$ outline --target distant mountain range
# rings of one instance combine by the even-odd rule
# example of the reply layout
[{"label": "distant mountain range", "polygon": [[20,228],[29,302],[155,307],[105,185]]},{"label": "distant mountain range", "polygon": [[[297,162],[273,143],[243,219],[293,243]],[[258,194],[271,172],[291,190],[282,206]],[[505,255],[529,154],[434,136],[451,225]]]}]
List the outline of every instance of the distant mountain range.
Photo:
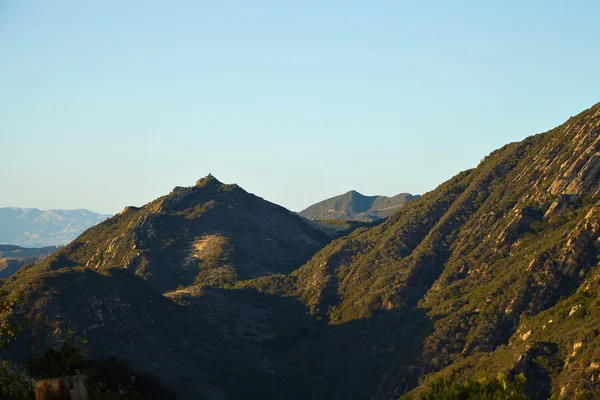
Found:
[{"label": "distant mountain range", "polygon": [[0,243],[16,245],[26,247],[41,247],[66,245],[88,228],[106,220],[111,215],[98,214],[84,209],[72,210],[42,210],[34,208],[24,208],[9,207],[0,209]]},{"label": "distant mountain range", "polygon": [[366,222],[371,222],[388,217],[409,201],[421,197],[407,193],[402,193],[392,197],[382,196],[366,196],[356,191],[352,190],[344,194],[324,200],[309,207],[299,213],[303,217],[313,220],[350,220]]},{"label": "distant mountain range", "polygon": [[28,264],[32,264],[41,260],[53,252],[59,249],[59,248],[55,246],[40,248],[24,248],[12,245],[0,245],[0,278],[5,278],[10,276],[18,270],[21,266]]}]

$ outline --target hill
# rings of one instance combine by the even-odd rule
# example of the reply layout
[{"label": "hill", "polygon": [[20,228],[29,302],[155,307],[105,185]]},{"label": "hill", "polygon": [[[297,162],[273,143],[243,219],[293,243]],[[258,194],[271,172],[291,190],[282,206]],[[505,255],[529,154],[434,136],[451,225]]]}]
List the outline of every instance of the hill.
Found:
[{"label": "hill", "polygon": [[[406,205],[380,224],[360,227],[322,247],[317,239],[323,233],[305,219],[208,176],[192,188],[176,188],[172,193],[139,209],[129,209],[87,232],[71,244],[36,265],[23,268],[5,281],[2,288],[13,303],[1,316],[6,327],[13,321],[28,321],[24,338],[16,341],[7,350],[17,358],[26,353],[27,337],[47,345],[62,341],[71,330],[88,341],[90,354],[112,354],[131,361],[139,370],[157,374],[183,398],[235,399],[240,398],[391,399],[408,392],[418,393],[439,375],[457,382],[483,375],[494,377],[501,371],[510,377],[523,373],[527,379],[524,392],[532,398],[599,398],[600,347],[600,103],[552,130],[505,146],[486,157],[475,169],[465,171]],[[198,239],[217,234],[232,246],[214,258],[200,257],[188,274],[180,271]],[[214,269],[232,273],[214,281],[205,271]],[[239,248],[248,256],[238,263]]]},{"label": "hill", "polygon": [[[25,268],[5,281],[6,301],[12,302],[11,311],[4,321],[28,321],[27,331],[39,348],[60,343],[72,332],[89,341],[89,356],[101,358],[112,355],[132,362],[139,370],[160,376],[184,398],[221,397],[226,393],[238,398],[243,394],[274,398],[292,384],[287,376],[272,375],[270,351],[261,345],[275,336],[275,330],[289,333],[305,318],[302,306],[293,304],[276,311],[264,297],[219,289],[243,279],[294,271],[334,237],[295,213],[246,192],[236,185],[226,185],[209,175],[190,188],[177,187],[170,193],[140,208],[128,207],[119,214],[88,230],[71,243],[37,264]],[[16,340],[10,349],[15,358],[25,362],[29,344]],[[270,317],[291,311],[295,317],[290,327],[292,315],[281,318],[279,323],[271,322]],[[194,293],[193,299],[186,294],[188,290]]]},{"label": "hill", "polygon": [[0,245],[0,278],[5,278],[10,276],[18,270],[21,266],[28,264],[32,264],[39,261],[58,249],[58,247],[30,248],[23,248],[18,246],[6,245]]},{"label": "hill", "polygon": [[316,252],[331,240],[330,235],[292,212],[245,191],[238,186],[222,184],[214,176],[206,176],[191,187],[177,187],[169,194],[153,201],[141,208],[129,207],[110,219],[88,230],[71,243],[41,263],[38,268],[54,270],[69,266],[84,266],[100,272],[116,267],[126,269],[141,277],[161,292],[193,284],[207,286],[221,286],[245,279],[293,271],[304,263]]},{"label": "hill", "polygon": [[[265,292],[297,297],[308,307],[312,315],[336,327],[320,337],[323,362],[317,363],[317,376],[326,375],[331,388],[324,398],[362,397],[352,393],[363,393],[370,398],[391,398],[440,375],[459,381],[479,373],[494,376],[500,371],[510,376],[523,372],[528,379],[525,392],[534,398],[590,396],[595,399],[600,393],[597,379],[600,357],[600,315],[598,311],[600,287],[600,103],[549,132],[505,146],[486,157],[476,169],[462,172],[433,191],[407,204],[383,223],[371,229],[360,229],[328,245],[288,278],[286,287],[268,280],[246,283]],[[351,352],[346,352],[343,343],[351,344]],[[369,375],[364,373],[365,364],[371,367]]]},{"label": "hill", "polygon": [[88,228],[106,220],[110,216],[99,214],[86,210],[41,210],[33,208],[22,208],[9,207],[0,209],[0,243],[16,245],[26,247],[41,247],[66,245]]},{"label": "hill", "polygon": [[303,217],[313,220],[352,220],[366,222],[371,222],[386,218],[392,214],[409,201],[418,198],[419,196],[406,193],[399,194],[393,197],[381,196],[366,196],[354,191],[349,191],[347,193],[324,200],[309,207],[299,213]]}]

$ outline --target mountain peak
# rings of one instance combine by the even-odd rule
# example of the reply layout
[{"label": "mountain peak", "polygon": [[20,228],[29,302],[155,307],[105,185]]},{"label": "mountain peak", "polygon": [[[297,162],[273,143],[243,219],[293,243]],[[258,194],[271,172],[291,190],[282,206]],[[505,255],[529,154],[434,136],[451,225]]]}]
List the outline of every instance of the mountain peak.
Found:
[{"label": "mountain peak", "polygon": [[346,196],[355,197],[365,197],[364,195],[359,192],[355,190],[350,190],[345,194]]},{"label": "mountain peak", "polygon": [[316,220],[333,220],[337,219],[348,220],[355,220],[367,222],[372,222],[384,218],[386,218],[410,200],[419,197],[408,194],[400,194],[393,197],[381,196],[366,196],[355,190],[351,190],[343,194],[327,199],[315,204],[300,212],[299,214],[306,218]]},{"label": "mountain peak", "polygon": [[[331,239],[328,234],[282,207],[275,205],[245,191],[235,184],[222,184],[212,174],[198,180],[195,186],[174,188],[170,193],[155,200],[140,208],[127,208],[117,217],[108,220],[87,231],[61,251],[61,256],[73,265],[90,267],[99,272],[107,272],[115,266],[134,271],[156,289],[161,291],[172,290],[181,285],[222,285],[261,276],[290,272],[304,263]],[[44,261],[50,269],[61,268],[63,258]],[[83,247],[91,249],[83,256],[76,251]]]},{"label": "mountain peak", "polygon": [[196,183],[195,186],[200,187],[205,186],[211,184],[221,184],[221,182],[215,177],[210,173],[208,175],[204,177],[199,179]]}]

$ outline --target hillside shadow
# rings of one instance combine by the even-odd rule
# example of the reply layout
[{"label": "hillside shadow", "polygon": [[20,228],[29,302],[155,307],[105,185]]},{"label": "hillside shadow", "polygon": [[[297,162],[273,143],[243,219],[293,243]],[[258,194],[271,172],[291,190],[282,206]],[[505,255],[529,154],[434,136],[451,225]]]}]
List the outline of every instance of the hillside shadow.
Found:
[{"label": "hillside shadow", "polygon": [[419,359],[425,338],[433,331],[433,321],[426,316],[427,310],[418,308],[396,309],[380,312],[367,319],[356,320],[340,325],[330,325],[325,321],[310,315],[305,306],[293,297],[283,297],[248,289],[229,290],[223,289],[211,289],[230,300],[245,304],[251,303],[263,309],[269,309],[269,318],[275,337],[260,342],[261,347],[276,366],[278,398],[327,399],[386,399],[399,396],[416,386],[422,369]]},{"label": "hillside shadow", "polygon": [[294,298],[262,293],[254,289],[206,289],[198,296],[183,297],[176,302],[154,291],[144,280],[123,269],[111,270],[108,276],[88,269],[72,269],[40,275],[40,286],[35,297],[23,299],[23,315],[39,319],[39,324],[24,331],[21,339],[14,343],[25,357],[31,344],[39,351],[68,339],[70,329],[75,332],[72,337],[86,339],[89,358],[102,358],[113,356],[128,362],[138,371],[152,374],[177,393],[180,399],[215,398],[222,396],[232,399],[381,399],[399,395],[416,386],[420,371],[419,360],[424,338],[433,329],[424,309],[401,309],[385,311],[366,319],[334,326],[310,315],[304,305]]},{"label": "hillside shadow", "polygon": [[524,393],[534,399],[546,399],[550,398],[552,387],[552,370],[564,365],[565,361],[561,356],[558,344],[553,342],[537,342],[527,349],[527,350],[520,359],[517,365],[514,366],[511,372],[513,374],[523,373],[527,378],[524,388]]}]

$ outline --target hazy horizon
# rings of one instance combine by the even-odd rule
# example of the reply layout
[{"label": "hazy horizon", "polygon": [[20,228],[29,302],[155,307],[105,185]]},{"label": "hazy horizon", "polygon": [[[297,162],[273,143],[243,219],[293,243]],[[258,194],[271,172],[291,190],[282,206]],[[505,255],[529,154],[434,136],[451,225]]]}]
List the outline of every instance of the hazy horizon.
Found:
[{"label": "hazy horizon", "polygon": [[[0,209],[4,208],[28,210],[32,210],[34,209],[42,211],[89,211],[104,215],[114,215],[121,211],[126,207],[133,206],[140,207],[154,200],[156,198],[153,198],[139,204],[131,204],[125,205],[119,210],[115,212],[102,212],[86,208],[54,208],[26,207],[11,205],[0,205]],[[389,195],[363,193],[357,190],[356,191],[365,196],[386,196],[391,197],[404,193],[400,192]],[[323,198],[314,203],[309,204],[302,208],[297,210],[289,210],[298,212],[303,210],[310,206],[327,198]],[[255,193],[243,187],[241,188],[248,192],[263,198],[268,201],[270,200],[260,195],[260,193]],[[350,189],[343,192],[341,192],[329,197],[333,197],[347,193],[355,189]],[[216,176],[212,174],[216,179],[226,184],[235,184],[235,182],[223,182]],[[193,186],[195,182],[188,184],[179,186]],[[168,192],[166,192],[158,197],[168,194]],[[417,193],[409,193],[415,195],[421,195]]]},{"label": "hazy horizon", "polygon": [[0,2],[0,150],[0,178],[3,183],[0,206],[47,209],[84,209],[111,215],[130,205],[140,206],[181,186],[189,186],[207,173],[296,212],[327,198],[355,189],[366,195],[424,194],[464,169],[474,168],[482,158],[501,146],[550,129],[600,101],[599,56],[594,50],[600,4],[589,1],[567,4],[556,1],[506,2],[497,5],[466,1],[455,4],[383,1],[375,5],[359,2],[254,3],[235,1],[168,4],[142,1],[87,3],[68,0],[49,3]]}]

